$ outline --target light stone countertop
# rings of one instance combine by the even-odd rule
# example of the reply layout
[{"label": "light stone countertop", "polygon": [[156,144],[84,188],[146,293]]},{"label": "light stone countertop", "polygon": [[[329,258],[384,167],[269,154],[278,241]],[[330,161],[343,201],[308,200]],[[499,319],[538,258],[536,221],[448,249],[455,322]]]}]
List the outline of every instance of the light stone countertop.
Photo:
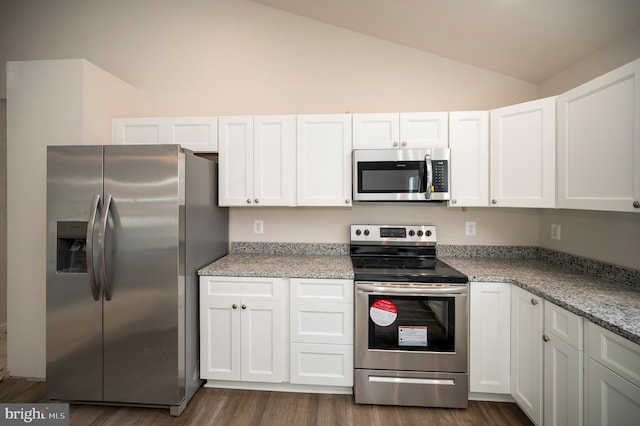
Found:
[{"label": "light stone countertop", "polygon": [[258,277],[314,278],[321,279],[354,279],[354,274],[350,257],[346,255],[284,255],[262,254],[230,254],[199,270],[199,275],[204,276]]},{"label": "light stone countertop", "polygon": [[536,259],[474,258],[465,258],[443,257],[443,261],[469,276],[469,281],[488,282],[504,282],[514,284],[561,307],[586,318],[595,323],[640,345],[640,290],[628,285],[581,273]]}]

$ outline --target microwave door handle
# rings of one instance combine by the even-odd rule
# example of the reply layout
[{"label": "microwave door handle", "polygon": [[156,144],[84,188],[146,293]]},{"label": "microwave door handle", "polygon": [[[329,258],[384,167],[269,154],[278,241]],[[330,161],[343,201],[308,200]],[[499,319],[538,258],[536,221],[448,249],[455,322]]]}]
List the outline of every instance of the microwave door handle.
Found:
[{"label": "microwave door handle", "polygon": [[426,154],[425,156],[426,172],[426,184],[425,199],[430,199],[431,195],[431,190],[433,183],[433,170],[431,156],[430,154]]}]

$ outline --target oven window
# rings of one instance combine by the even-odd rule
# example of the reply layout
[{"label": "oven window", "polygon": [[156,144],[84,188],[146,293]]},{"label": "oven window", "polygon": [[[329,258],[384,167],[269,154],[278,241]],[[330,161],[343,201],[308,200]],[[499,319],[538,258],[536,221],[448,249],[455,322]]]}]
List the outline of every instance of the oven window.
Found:
[{"label": "oven window", "polygon": [[425,186],[424,172],[425,164],[423,161],[409,161],[407,162],[362,162],[358,163],[358,191],[361,193],[421,193],[426,191]]},{"label": "oven window", "polygon": [[455,297],[369,295],[369,313],[368,339],[369,349],[440,352],[455,352]]}]

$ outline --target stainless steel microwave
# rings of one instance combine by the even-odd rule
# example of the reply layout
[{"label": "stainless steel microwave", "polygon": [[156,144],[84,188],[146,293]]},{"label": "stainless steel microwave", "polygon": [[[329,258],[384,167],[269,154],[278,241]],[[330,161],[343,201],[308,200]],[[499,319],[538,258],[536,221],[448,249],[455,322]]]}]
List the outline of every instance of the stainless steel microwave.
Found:
[{"label": "stainless steel microwave", "polygon": [[353,200],[358,201],[441,201],[450,199],[450,150],[446,148],[422,149],[357,149],[353,151]]}]

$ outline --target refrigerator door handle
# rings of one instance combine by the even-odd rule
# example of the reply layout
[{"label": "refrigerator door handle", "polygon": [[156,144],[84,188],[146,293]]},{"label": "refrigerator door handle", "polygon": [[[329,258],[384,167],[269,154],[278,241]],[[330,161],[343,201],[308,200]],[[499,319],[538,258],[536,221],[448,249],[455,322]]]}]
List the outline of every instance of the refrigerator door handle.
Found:
[{"label": "refrigerator door handle", "polygon": [[103,214],[101,219],[101,223],[99,236],[100,262],[100,276],[101,286],[104,297],[107,301],[111,300],[111,292],[106,273],[106,256],[105,243],[108,220],[109,213],[112,200],[112,195],[108,194],[104,204]]},{"label": "refrigerator door handle", "polygon": [[89,285],[93,299],[96,301],[100,300],[99,288],[96,281],[96,276],[94,266],[94,259],[93,250],[95,221],[100,202],[100,194],[95,194],[91,205],[89,221],[87,225],[86,240],[86,245],[87,249],[86,254],[86,261],[89,280]]}]

